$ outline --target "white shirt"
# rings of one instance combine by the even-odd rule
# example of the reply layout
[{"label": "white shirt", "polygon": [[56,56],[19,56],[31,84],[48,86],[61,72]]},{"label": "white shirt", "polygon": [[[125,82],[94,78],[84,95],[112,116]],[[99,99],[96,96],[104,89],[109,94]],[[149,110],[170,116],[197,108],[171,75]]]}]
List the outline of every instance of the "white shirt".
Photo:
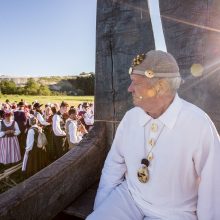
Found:
[{"label": "white shirt", "polygon": [[52,119],[52,124],[53,132],[54,132],[56,136],[66,136],[66,135],[65,131],[62,130],[60,126],[60,123],[61,119],[60,115],[56,114],[55,114]]},{"label": "white shirt", "polygon": [[37,118],[40,123],[40,124],[46,126],[51,124],[47,122],[46,122],[42,115],[38,112],[37,112],[36,116],[37,114]]},{"label": "white shirt", "polygon": [[72,121],[69,123],[68,129],[69,129],[70,142],[74,144],[79,143],[82,139],[82,135],[79,134],[79,132],[77,132],[77,121],[69,119],[67,119],[66,124],[68,121]]},{"label": "white shirt", "polygon": [[[14,135],[16,135],[16,136],[20,134],[20,130],[16,121],[15,122],[14,126],[15,132],[14,130]],[[6,127],[10,127],[12,125],[13,121],[13,120],[10,122],[9,123],[4,120],[3,121]],[[0,131],[0,137],[2,137],[6,134],[5,133],[4,131],[1,131],[1,121],[0,124],[0,129],[1,133]]]},{"label": "white shirt", "polygon": [[[220,140],[214,125],[206,113],[197,107],[181,99],[176,95],[175,99],[165,112],[158,119],[153,119],[140,108],[136,107],[127,112],[119,125],[110,151],[105,162],[95,202],[95,209],[105,199],[116,186],[126,179],[130,191],[136,203],[143,209],[149,210],[166,216],[173,211],[188,211],[197,212],[198,220],[220,220]],[[147,183],[140,183],[137,177],[137,170],[139,169],[142,159],[145,158],[149,148],[148,142],[152,137],[157,140],[152,152],[154,157],[149,166],[150,178]],[[157,126],[157,131],[152,131],[151,127],[154,122]]]},{"label": "white shirt", "polygon": [[32,150],[33,149],[34,139],[34,135],[35,133],[33,129],[30,129],[33,128],[38,128],[38,126],[37,125],[33,125],[29,130],[28,131],[26,142],[26,149],[25,147],[26,152],[28,152]]},{"label": "white shirt", "polygon": [[94,115],[88,112],[86,112],[83,117],[84,117],[85,124],[88,125],[93,125],[94,123]]}]

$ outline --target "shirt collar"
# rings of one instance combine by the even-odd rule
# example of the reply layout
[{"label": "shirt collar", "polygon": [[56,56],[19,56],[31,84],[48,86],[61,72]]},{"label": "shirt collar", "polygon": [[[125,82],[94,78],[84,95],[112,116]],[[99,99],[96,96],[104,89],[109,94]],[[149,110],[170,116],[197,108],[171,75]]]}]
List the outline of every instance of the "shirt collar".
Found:
[{"label": "shirt collar", "polygon": [[[182,106],[182,102],[178,95],[179,94],[176,94],[173,101],[167,109],[159,118],[153,120],[159,120],[166,126],[171,129],[172,129],[177,119],[177,118]],[[147,114],[143,109],[139,108],[140,109],[139,120],[139,124],[142,126],[144,126],[153,118]]]},{"label": "shirt collar", "polygon": [[138,108],[140,111],[141,112],[137,114],[139,114],[139,123],[141,126],[145,126],[151,119],[151,115],[150,117],[142,108],[138,107]]}]

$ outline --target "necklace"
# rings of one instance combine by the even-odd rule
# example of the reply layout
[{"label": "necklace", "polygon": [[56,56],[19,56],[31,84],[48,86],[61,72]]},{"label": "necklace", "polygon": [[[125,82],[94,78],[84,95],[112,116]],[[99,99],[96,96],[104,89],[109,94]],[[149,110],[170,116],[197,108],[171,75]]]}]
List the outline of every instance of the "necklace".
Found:
[{"label": "necklace", "polygon": [[[146,153],[146,149],[145,147],[145,152],[146,158],[143,158],[141,161],[141,165],[137,172],[137,176],[140,182],[143,183],[147,183],[149,180],[150,176],[148,166],[149,168],[150,163],[153,159],[153,155],[152,151],[156,144],[164,128],[164,124],[160,131],[158,135],[157,134],[157,138],[153,139],[151,138],[149,142],[148,142],[151,147],[147,154]],[[153,123],[151,125],[151,130],[152,132],[156,132],[158,128],[157,124]],[[144,145],[146,148],[146,142],[144,138]],[[145,128],[144,131],[145,133]]]}]

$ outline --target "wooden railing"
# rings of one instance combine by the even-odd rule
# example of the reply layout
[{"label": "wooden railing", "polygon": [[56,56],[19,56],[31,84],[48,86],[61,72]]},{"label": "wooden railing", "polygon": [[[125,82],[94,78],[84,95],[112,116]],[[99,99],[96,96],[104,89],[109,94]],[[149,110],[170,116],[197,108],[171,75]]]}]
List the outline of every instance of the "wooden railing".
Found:
[{"label": "wooden railing", "polygon": [[96,123],[94,127],[87,136],[82,140],[78,146],[67,153],[56,161],[33,176],[9,190],[0,195],[0,219],[8,220],[11,219],[21,220],[36,219],[51,219],[55,216],[78,197],[82,193],[89,188],[92,184],[98,180],[103,163],[106,156],[107,146],[106,129],[104,123]]},{"label": "wooden railing", "polygon": [[22,163],[20,163],[14,166],[4,170],[4,172],[0,174],[0,181],[4,180],[5,179],[10,176],[10,175],[14,173],[18,170],[21,169],[22,165]]}]

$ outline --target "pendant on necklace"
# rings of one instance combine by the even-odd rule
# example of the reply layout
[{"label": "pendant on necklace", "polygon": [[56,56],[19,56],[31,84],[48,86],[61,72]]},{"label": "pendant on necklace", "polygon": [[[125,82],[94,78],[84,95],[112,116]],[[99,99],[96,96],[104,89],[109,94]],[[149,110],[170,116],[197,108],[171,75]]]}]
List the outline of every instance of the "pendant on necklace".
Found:
[{"label": "pendant on necklace", "polygon": [[149,178],[149,171],[146,165],[141,165],[141,166],[138,170],[137,174],[138,178],[141,183],[145,183],[148,182]]},{"label": "pendant on necklace", "polygon": [[150,152],[147,157],[147,158],[149,161],[153,160],[153,154],[154,153]]},{"label": "pendant on necklace", "polygon": [[141,183],[145,183],[148,182],[149,178],[149,169],[148,171],[149,161],[146,159],[142,159],[141,163],[141,167],[138,169],[137,174],[138,178]]}]

